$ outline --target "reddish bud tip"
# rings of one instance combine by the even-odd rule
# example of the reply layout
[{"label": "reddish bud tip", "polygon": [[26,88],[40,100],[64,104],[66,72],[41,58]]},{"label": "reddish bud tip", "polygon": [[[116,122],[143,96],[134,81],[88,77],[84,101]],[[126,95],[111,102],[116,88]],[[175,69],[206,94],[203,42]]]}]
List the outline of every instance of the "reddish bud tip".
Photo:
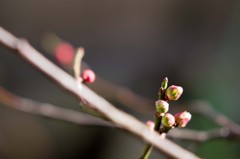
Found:
[{"label": "reddish bud tip", "polygon": [[182,94],[183,92],[183,88],[181,86],[177,86],[173,85],[168,88],[167,89],[165,94],[168,100],[178,100]]},{"label": "reddish bud tip", "polygon": [[58,44],[55,49],[55,56],[58,61],[62,64],[67,65],[71,65],[73,61],[74,57],[74,49],[72,45],[68,43],[64,42],[63,42],[59,44]]},{"label": "reddish bud tip", "polygon": [[183,112],[181,112],[174,115],[176,122],[176,123],[178,126],[179,127],[185,127],[190,120],[191,120],[191,116],[192,116],[189,112],[185,111]]},{"label": "reddish bud tip", "polygon": [[162,121],[161,121],[164,126],[170,128],[168,127],[172,127],[175,123],[175,119],[173,115],[169,113],[167,113],[162,117]]},{"label": "reddish bud tip", "polygon": [[166,101],[162,100],[158,100],[158,102],[157,100],[155,104],[156,108],[156,112],[160,113],[162,115],[168,111],[169,109],[169,105]]},{"label": "reddish bud tip", "polygon": [[90,83],[94,82],[96,77],[94,72],[92,70],[88,69],[87,69],[85,70],[84,70],[82,74],[81,75],[81,76],[83,80],[83,82]]}]

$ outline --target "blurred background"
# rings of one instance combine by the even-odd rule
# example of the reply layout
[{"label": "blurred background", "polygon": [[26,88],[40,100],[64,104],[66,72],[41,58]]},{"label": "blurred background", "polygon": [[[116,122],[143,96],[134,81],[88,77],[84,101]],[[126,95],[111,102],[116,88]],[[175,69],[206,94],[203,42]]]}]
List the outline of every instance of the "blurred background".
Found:
[{"label": "blurred background", "polygon": [[[43,36],[47,33],[54,33],[64,40],[76,47],[83,46],[86,51],[84,61],[102,78],[112,83],[129,88],[134,92],[152,101],[153,105],[162,79],[167,76],[171,84],[184,86],[184,93],[180,101],[186,102],[201,99],[211,102],[216,110],[223,113],[231,119],[240,124],[239,107],[240,74],[238,69],[240,65],[240,6],[239,1],[171,1],[117,0],[113,1],[107,0],[98,1],[76,0],[44,0],[40,1],[32,0],[0,0],[0,25],[19,37],[25,37],[37,49],[52,61],[59,65],[57,60],[42,47]],[[86,158],[107,159],[138,158],[144,144],[136,138],[124,132],[110,128],[85,126],[81,126],[69,123],[23,113],[8,108],[1,104],[0,109],[0,158],[7,159],[73,159]],[[11,51],[0,45],[0,85],[21,96],[26,97],[42,102],[51,103],[66,108],[80,111],[77,100],[63,91],[56,85],[25,62]],[[192,150],[198,155],[204,158],[240,158],[239,148],[240,144],[238,140],[213,140],[199,145]],[[206,120],[201,116],[195,115],[188,127],[200,130],[208,130],[217,126]],[[135,111],[114,100],[108,99],[120,108],[135,116],[142,121],[150,120],[154,117],[151,112]],[[179,142],[186,148],[191,147],[191,142]],[[159,153],[155,150],[151,158],[159,158]],[[97,88],[97,94],[105,95]]]}]

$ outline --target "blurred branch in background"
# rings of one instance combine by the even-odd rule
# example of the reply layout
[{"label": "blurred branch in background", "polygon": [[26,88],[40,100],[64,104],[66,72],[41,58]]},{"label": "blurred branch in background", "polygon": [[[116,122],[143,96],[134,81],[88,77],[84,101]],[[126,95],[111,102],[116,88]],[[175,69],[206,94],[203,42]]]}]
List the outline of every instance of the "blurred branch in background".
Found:
[{"label": "blurred branch in background", "polygon": [[229,131],[229,135],[226,136],[231,137],[240,137],[240,126],[236,123],[230,119],[226,116],[215,110],[212,105],[208,102],[200,100],[199,101],[195,101],[191,103],[192,107],[191,106],[190,110],[200,114],[206,117],[211,121],[220,126],[224,128],[228,131]]},{"label": "blurred branch in background", "polygon": [[0,103],[4,104],[4,105],[17,110],[28,113],[32,114],[39,115],[55,119],[69,122],[81,125],[90,125],[105,126],[116,127],[116,126],[105,121],[89,115],[72,110],[58,107],[51,104],[37,102],[26,98],[20,97],[12,93],[0,86]]},{"label": "blurred branch in background", "polygon": [[82,88],[80,90],[77,86],[77,82],[68,74],[52,63],[44,57],[27,42],[23,40],[17,38],[2,28],[0,26],[0,42],[10,48],[18,52],[21,57],[26,61],[28,61],[31,65],[39,70],[43,73],[50,78],[63,89],[69,92],[79,100],[83,99],[92,105],[95,109],[101,113],[110,121],[114,124],[136,136],[153,145],[165,155],[174,158],[179,158],[180,155],[182,159],[183,158],[200,158],[170,141],[166,139],[161,139],[158,133],[152,131],[145,125],[132,116],[115,108],[114,106],[91,90],[89,88],[82,84]]},{"label": "blurred branch in background", "polygon": [[240,137],[240,136],[235,135],[233,136],[229,133],[228,129],[224,128],[219,128],[215,129],[206,131],[193,130],[189,129],[175,129],[171,131],[167,134],[167,137],[172,138],[186,140],[193,141],[201,143],[215,139],[239,139]]}]

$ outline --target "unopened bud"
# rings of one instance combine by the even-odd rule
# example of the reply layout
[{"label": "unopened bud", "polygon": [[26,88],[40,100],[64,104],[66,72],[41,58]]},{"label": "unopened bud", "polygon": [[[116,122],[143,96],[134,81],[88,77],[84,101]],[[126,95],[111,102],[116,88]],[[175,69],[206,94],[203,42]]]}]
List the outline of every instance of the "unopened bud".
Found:
[{"label": "unopened bud", "polygon": [[173,126],[175,123],[175,119],[173,115],[169,113],[167,113],[162,117],[162,121],[161,121],[164,126],[169,128]]},{"label": "unopened bud", "polygon": [[168,84],[168,78],[166,76],[162,82],[161,87],[165,90],[167,88]]},{"label": "unopened bud", "polygon": [[162,100],[158,100],[158,102],[157,100],[155,104],[156,106],[156,112],[161,114],[162,115],[168,111],[169,109],[169,105],[166,101]]},{"label": "unopened bud", "polygon": [[181,112],[174,115],[176,123],[178,127],[185,127],[187,124],[191,119],[191,114],[189,112],[185,111],[183,112]]},{"label": "unopened bud", "polygon": [[83,82],[90,83],[94,82],[96,77],[94,72],[92,70],[88,69],[87,69],[85,70],[84,70],[82,74],[81,75],[81,76],[83,80]]},{"label": "unopened bud", "polygon": [[173,85],[168,88],[167,89],[165,94],[168,100],[175,100],[179,99],[179,98],[183,92],[183,88],[181,86],[177,86]]}]

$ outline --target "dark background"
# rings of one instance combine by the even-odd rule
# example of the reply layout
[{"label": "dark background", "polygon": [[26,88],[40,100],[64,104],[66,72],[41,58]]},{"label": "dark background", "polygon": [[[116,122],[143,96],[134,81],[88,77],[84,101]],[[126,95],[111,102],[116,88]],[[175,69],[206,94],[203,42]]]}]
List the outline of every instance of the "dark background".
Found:
[{"label": "dark background", "polygon": [[[55,60],[41,47],[41,39],[46,32],[54,32],[62,38],[75,46],[83,46],[87,52],[84,59],[97,74],[109,81],[129,88],[139,94],[152,100],[153,104],[162,79],[167,76],[172,84],[184,86],[184,93],[180,101],[189,101],[197,99],[203,99],[212,103],[216,109],[240,124],[239,111],[239,83],[240,77],[238,69],[240,65],[239,61],[240,57],[240,5],[238,1],[177,1],[111,0],[96,1],[86,0],[44,0],[40,1],[32,0],[0,0],[0,25],[18,36],[28,39],[32,45],[53,61]],[[107,159],[138,158],[143,146],[142,142],[124,132],[109,128],[80,126],[15,111],[0,105],[0,158],[13,159],[67,159],[88,158]],[[52,103],[66,108],[79,110],[77,101],[64,92],[17,56],[0,45],[0,84],[6,88],[21,96],[28,97],[39,101]],[[194,152],[204,158],[240,158],[239,141],[215,140],[199,145]],[[195,116],[188,127],[203,130],[216,127],[201,117]],[[152,119],[152,115],[148,115],[135,114],[141,121]],[[159,154],[155,152],[152,157],[159,158]],[[187,143],[183,143],[186,148],[192,147]]]}]

